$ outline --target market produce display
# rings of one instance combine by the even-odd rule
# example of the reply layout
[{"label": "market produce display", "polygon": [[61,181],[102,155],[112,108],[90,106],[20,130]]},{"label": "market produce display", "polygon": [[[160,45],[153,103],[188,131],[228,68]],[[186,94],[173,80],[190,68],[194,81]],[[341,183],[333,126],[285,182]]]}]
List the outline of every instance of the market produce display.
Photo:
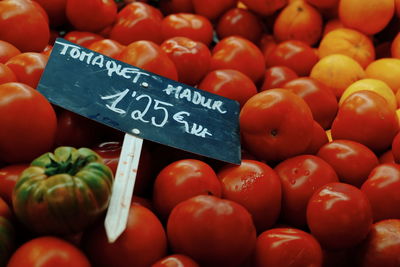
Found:
[{"label": "market produce display", "polygon": [[[19,267],[47,266],[212,267],[400,267],[400,1],[395,0],[31,0],[0,0],[0,266]],[[50,103],[38,85],[51,56],[55,40],[59,37],[93,51],[172,80],[174,85],[189,86],[237,101],[240,108],[237,120],[241,138],[241,165],[235,165],[146,140],[143,145],[125,231],[111,244],[107,238],[104,221],[118,164],[124,161],[120,156],[124,133]],[[216,148],[221,154],[230,152],[222,145]],[[73,74],[85,79],[90,74],[82,72]],[[192,146],[203,146],[200,141]]]}]

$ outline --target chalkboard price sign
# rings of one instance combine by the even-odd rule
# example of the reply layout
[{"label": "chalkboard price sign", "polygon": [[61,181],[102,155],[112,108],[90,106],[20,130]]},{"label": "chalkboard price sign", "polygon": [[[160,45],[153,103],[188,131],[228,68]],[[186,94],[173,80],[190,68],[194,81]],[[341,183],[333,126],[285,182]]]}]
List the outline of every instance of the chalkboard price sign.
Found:
[{"label": "chalkboard price sign", "polygon": [[62,39],[58,38],[55,43],[50,57],[39,84],[38,89],[50,102],[81,115],[138,137],[212,158],[231,163],[240,164],[240,139],[238,119],[239,113],[239,104],[235,101],[188,86],[108,57]]}]

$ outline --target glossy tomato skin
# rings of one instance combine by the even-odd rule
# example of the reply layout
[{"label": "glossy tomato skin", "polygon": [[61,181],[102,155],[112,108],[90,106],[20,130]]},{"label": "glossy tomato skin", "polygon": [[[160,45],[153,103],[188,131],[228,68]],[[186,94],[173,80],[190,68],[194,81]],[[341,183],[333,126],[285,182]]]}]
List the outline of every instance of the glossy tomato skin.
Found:
[{"label": "glossy tomato skin", "polygon": [[400,202],[400,198],[398,193],[400,189],[400,167],[398,164],[389,163],[385,164],[381,164],[377,166],[372,170],[367,179],[362,186],[361,189],[366,195],[370,201],[373,213],[373,217],[375,222],[386,219],[400,219],[400,212],[398,208]]},{"label": "glossy tomato skin", "polygon": [[244,38],[237,36],[232,36],[223,39],[213,48],[212,52],[211,67],[210,65],[211,70],[224,69],[234,69],[244,73],[256,83],[262,79],[265,69],[265,64],[261,50],[256,45]]},{"label": "glossy tomato skin", "polygon": [[17,80],[17,78],[13,71],[7,66],[5,64],[1,63],[0,64],[0,84],[6,83],[9,82],[16,82]]},{"label": "glossy tomato skin", "polygon": [[340,180],[340,181],[351,184],[355,186],[360,187],[368,177],[369,174],[379,163],[378,159],[374,152],[364,145],[354,141],[341,139],[343,140],[335,140],[322,146],[316,155],[323,159],[331,165],[335,170]]},{"label": "glossy tomato skin", "polygon": [[314,155],[300,155],[284,160],[274,168],[280,179],[282,186],[282,213],[281,215],[284,221],[296,227],[304,228],[307,223],[306,214],[308,201],[316,190],[318,190],[323,185],[334,182],[338,182],[338,178],[333,168],[328,163]]},{"label": "glossy tomato skin", "polygon": [[41,5],[46,12],[49,17],[49,23],[52,29],[63,25],[67,22],[66,12],[65,12],[67,0],[36,0],[37,3]]},{"label": "glossy tomato skin", "polygon": [[255,251],[255,267],[296,267],[309,266],[318,267],[322,266],[323,257],[321,248],[317,240],[310,234],[301,230],[293,228],[275,228],[263,232],[257,239],[257,243]]},{"label": "glossy tomato skin", "polygon": [[307,149],[306,150],[305,154],[309,154],[316,155],[319,150],[322,146],[329,142],[329,139],[326,132],[321,126],[320,124],[315,121],[314,120],[313,127],[312,138],[310,143]]},{"label": "glossy tomato skin", "polygon": [[127,227],[120,237],[113,243],[108,242],[104,228],[104,223],[102,219],[96,225],[85,232],[83,239],[83,247],[92,264],[99,267],[104,266],[126,267],[130,266],[141,267],[147,267],[154,263],[166,255],[167,243],[165,232],[161,223],[155,215],[150,210],[139,204],[132,203],[129,213]]},{"label": "glossy tomato skin", "polygon": [[274,67],[267,68],[265,72],[264,79],[263,83],[260,89],[260,91],[264,91],[269,89],[280,88],[287,82],[299,77],[298,76],[297,73],[288,67],[284,66],[272,66]]},{"label": "glossy tomato skin", "polygon": [[201,265],[210,266],[242,266],[242,264],[254,249],[256,242],[256,231],[251,216],[244,207],[230,200],[223,200],[213,196],[200,195],[179,203],[172,211],[167,224],[167,233],[169,242],[174,253],[182,253],[189,256]]},{"label": "glossy tomato skin", "polygon": [[88,47],[93,43],[100,40],[105,39],[100,35],[95,33],[82,31],[70,31],[63,37],[67,40],[73,43],[80,45],[84,47]]},{"label": "glossy tomato skin", "polygon": [[177,36],[166,40],[161,44],[161,48],[170,58],[174,63],[178,72],[179,81],[186,84],[194,86],[206,75],[209,70],[209,68],[211,57],[211,53],[207,46],[201,42],[193,40],[187,37]]},{"label": "glossy tomato skin", "polygon": [[371,206],[367,197],[361,190],[351,185],[343,183],[330,183],[321,187],[313,194],[308,203],[307,210],[307,222],[312,234],[320,243],[322,247],[331,250],[344,250],[355,246],[365,239],[372,225],[372,213]]},{"label": "glossy tomato skin", "polygon": [[163,40],[161,32],[161,24],[163,17],[162,13],[157,9],[145,3],[139,2],[132,2],[119,11],[116,21],[111,30],[110,34],[110,38],[124,45],[128,45],[133,42],[141,40],[148,40],[160,44]]},{"label": "glossy tomato skin", "polygon": [[108,142],[103,142],[98,144],[91,148],[96,152],[96,153],[102,157],[104,164],[105,164],[110,168],[114,175],[115,176],[122,148],[122,142],[118,141],[106,141]]},{"label": "glossy tomato skin", "polygon": [[400,131],[399,134],[398,132],[394,138],[393,137],[391,149],[392,151],[393,158],[396,163],[400,163]]},{"label": "glossy tomato skin", "polygon": [[[41,52],[46,46],[50,37],[50,32],[48,23],[46,18],[38,7],[36,3],[30,0],[5,0],[0,2],[0,39],[7,42],[11,43],[21,51],[24,52]],[[25,22],[29,21],[29,23]]]},{"label": "glossy tomato skin", "polygon": [[158,261],[151,266],[152,267],[199,267],[199,266],[194,260],[189,257],[182,254],[174,254],[166,257]]},{"label": "glossy tomato skin", "polygon": [[41,266],[45,267],[56,266],[65,267],[69,266],[86,267],[90,267],[91,265],[86,256],[77,248],[68,242],[60,238],[48,236],[44,236],[35,238],[25,243],[14,252],[9,261],[7,266],[14,267],[18,267],[22,266],[31,267],[38,266],[39,261]]},{"label": "glossy tomato skin", "polygon": [[276,11],[285,6],[288,2],[288,0],[273,0],[269,1],[257,0],[243,0],[242,2],[251,10],[262,15],[270,15],[274,13]]},{"label": "glossy tomato skin", "polygon": [[242,109],[239,117],[244,145],[252,154],[268,162],[278,162],[290,157],[300,154],[306,151],[311,141],[313,128],[313,120],[311,111],[305,101],[298,96],[286,89],[271,89],[257,94],[248,100]]},{"label": "glossy tomato skin", "polygon": [[193,5],[195,13],[206,17],[211,20],[215,20],[216,19],[226,11],[229,9],[234,7],[238,1],[236,0],[221,0],[217,1],[213,0],[192,0]]},{"label": "glossy tomato skin", "polygon": [[36,88],[46,65],[48,60],[48,56],[40,53],[30,52],[25,52],[27,53],[22,53],[15,56],[9,59],[5,64],[13,71],[16,76],[18,81],[28,85],[32,87],[32,88]]},{"label": "glossy tomato skin", "polygon": [[0,40],[0,63],[5,63],[12,57],[21,53],[20,50],[10,43],[2,40]]},{"label": "glossy tomato skin", "polygon": [[245,104],[248,99],[257,93],[257,88],[253,81],[246,75],[239,71],[231,69],[220,69],[218,70],[210,71],[199,84],[198,88],[218,95],[238,101],[241,107]]},{"label": "glossy tomato skin", "polygon": [[218,178],[220,179],[222,186],[222,197],[239,203],[249,211],[253,218],[254,223],[258,232],[262,232],[271,227],[276,223],[281,209],[281,184],[278,176],[274,170],[264,163],[252,160],[242,160],[241,166],[235,166],[229,165],[218,172]]},{"label": "glossy tomato skin", "polygon": [[12,206],[12,193],[15,186],[16,182],[20,176],[23,170],[30,166],[27,162],[26,164],[17,164],[4,166],[4,167],[0,169],[0,197],[6,201],[8,205]]},{"label": "glossy tomato skin", "polygon": [[201,194],[212,195],[219,197],[221,196],[221,185],[215,172],[208,164],[199,160],[189,159],[184,159],[170,164],[167,166],[158,174],[153,187],[153,203],[161,218],[166,219],[175,206],[182,201]]},{"label": "glossy tomato skin", "polygon": [[[5,83],[0,86],[0,98],[10,98],[10,101],[0,103],[0,122],[2,126],[0,133],[0,159],[8,163],[27,162],[44,153],[50,150],[53,145],[55,136],[57,122],[54,110],[46,98],[37,91],[27,85],[20,83]],[[29,124],[25,123],[29,120]]]},{"label": "glossy tomato skin", "polygon": [[110,39],[104,39],[102,40],[96,41],[89,45],[88,48],[94,51],[110,57],[113,58],[117,58],[122,51],[125,47],[125,46],[114,40]]}]

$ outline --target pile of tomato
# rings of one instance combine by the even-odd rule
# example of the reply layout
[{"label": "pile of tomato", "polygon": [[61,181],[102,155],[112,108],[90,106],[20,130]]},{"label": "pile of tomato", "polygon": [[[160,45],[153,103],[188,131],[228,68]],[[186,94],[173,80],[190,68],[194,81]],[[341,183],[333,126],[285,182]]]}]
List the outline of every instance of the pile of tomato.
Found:
[{"label": "pile of tomato", "polygon": [[[331,266],[400,267],[400,0],[395,0],[131,0],[0,0],[0,266],[44,266],[229,267],[306,267]],[[197,88],[238,101],[241,109],[239,119],[242,148],[242,164],[233,165],[147,141],[144,142],[126,230],[114,243],[108,242],[104,226],[104,219],[121,150],[123,133],[51,104],[36,89],[55,40],[58,36],[113,58]]]}]

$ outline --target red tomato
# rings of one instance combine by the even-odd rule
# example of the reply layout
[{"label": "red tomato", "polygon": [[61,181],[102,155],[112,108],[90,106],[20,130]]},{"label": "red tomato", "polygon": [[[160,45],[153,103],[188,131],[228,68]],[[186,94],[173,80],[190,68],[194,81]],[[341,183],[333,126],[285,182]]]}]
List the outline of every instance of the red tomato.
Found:
[{"label": "red tomato", "polygon": [[391,148],[392,153],[394,161],[397,163],[400,163],[400,131],[399,134],[398,132],[394,138],[393,137]]},{"label": "red tomato", "polygon": [[28,164],[18,164],[14,165],[9,165],[4,167],[0,169],[0,197],[6,201],[8,205],[12,206],[12,194],[15,184],[23,170],[24,170],[30,165]]},{"label": "red tomato", "polygon": [[396,219],[391,220],[385,220],[378,222],[373,225],[368,237],[364,243],[360,250],[361,254],[359,266],[364,267],[394,267],[399,266],[400,244],[400,220]]},{"label": "red tomato", "polygon": [[55,28],[64,25],[67,21],[66,14],[65,12],[67,0],[34,0],[39,4],[41,5],[46,12],[48,14],[51,28]]},{"label": "red tomato", "polygon": [[168,78],[174,80],[178,80],[178,75],[177,70],[174,63],[162,49],[156,44],[150,41],[137,41],[128,45],[120,54],[117,59],[129,64]]},{"label": "red tomato", "polygon": [[304,227],[307,223],[306,214],[308,201],[316,190],[326,184],[334,182],[338,182],[338,178],[333,168],[326,162],[318,157],[311,155],[302,155],[287,159],[279,164],[274,168],[278,175],[282,184],[282,218],[291,225],[298,227]]},{"label": "red tomato", "polygon": [[262,36],[260,41],[258,45],[262,52],[264,57],[264,59],[266,59],[268,58],[270,53],[274,50],[277,45],[277,43],[273,35],[264,33]]},{"label": "red tomato", "polygon": [[396,163],[394,159],[394,157],[392,151],[393,150],[389,150],[385,152],[380,155],[378,159],[379,161],[379,163]]},{"label": "red tomato", "polygon": [[313,123],[313,127],[312,138],[310,143],[304,154],[311,154],[316,155],[319,150],[322,146],[329,142],[329,140],[325,130],[322,128],[320,124],[315,121]]},{"label": "red tomato", "polygon": [[266,70],[264,76],[264,80],[262,85],[260,89],[260,91],[264,91],[269,89],[280,88],[287,82],[292,80],[299,77],[298,76],[293,70],[288,67],[284,66],[275,66],[267,69]]},{"label": "red tomato", "polygon": [[163,14],[183,13],[194,13],[194,9],[193,5],[192,0],[162,0],[160,1],[159,2],[159,7]]},{"label": "red tomato", "polygon": [[0,40],[2,40],[10,43],[23,52],[40,52],[45,48],[48,43],[50,35],[49,25],[46,18],[33,1],[29,0],[4,0],[0,2]]},{"label": "red tomato", "polygon": [[400,202],[399,194],[400,186],[400,165],[392,163],[388,163],[386,164],[381,164],[377,166],[372,170],[364,184],[362,185],[361,189],[366,195],[370,201],[373,213],[374,222],[386,219],[400,219],[400,212],[399,208]]},{"label": "red tomato", "polygon": [[192,0],[193,5],[194,7],[195,13],[206,17],[211,20],[217,19],[221,15],[226,11],[229,9],[234,7],[238,1],[239,0],[217,0],[219,1],[211,0]]},{"label": "red tomato", "polygon": [[313,129],[313,122],[312,114],[307,104],[303,99],[286,89],[271,89],[257,94],[248,100],[241,110],[240,117],[240,124],[244,145],[252,154],[268,162],[278,162],[290,157],[300,154],[306,151],[311,141]]},{"label": "red tomato", "polygon": [[108,26],[112,24],[116,18],[117,14],[117,6],[114,0],[87,0],[83,1],[79,0],[67,0],[66,5],[66,14],[69,21],[77,30],[84,31],[92,31],[94,32],[99,31]]},{"label": "red tomato", "polygon": [[271,67],[281,65],[286,66],[293,70],[300,76],[308,76],[310,73],[313,66],[318,62],[319,58],[317,54],[313,48],[309,45],[301,41],[297,40],[289,40],[278,44],[271,52],[266,59],[267,67]]},{"label": "red tomato", "polygon": [[199,265],[193,260],[189,257],[181,254],[174,254],[166,257],[158,261],[150,267],[199,267]]},{"label": "red tomato", "polygon": [[8,163],[25,162],[30,161],[51,149],[53,145],[57,124],[55,112],[51,105],[44,96],[37,91],[27,85],[20,83],[5,83],[0,86],[0,99],[9,99],[0,103],[0,125],[2,125],[0,133],[0,159]]},{"label": "red tomato", "polygon": [[161,45],[161,49],[163,49],[174,63],[178,72],[179,81],[186,84],[194,86],[206,75],[209,69],[210,62],[211,58],[211,53],[209,49],[206,45],[201,42],[190,39],[186,37],[174,37],[164,41]]},{"label": "red tomato", "polygon": [[93,43],[100,40],[104,39],[101,35],[89,32],[75,31],[70,31],[63,37],[67,40],[76,44],[80,45],[84,47],[87,47]]},{"label": "red tomato", "polygon": [[264,163],[252,160],[242,160],[241,166],[229,165],[218,172],[218,177],[222,184],[222,197],[236,202],[240,204],[248,210],[252,216],[255,225],[258,232],[261,232],[273,226],[276,222],[280,213],[281,207],[281,184],[278,176],[274,170]]},{"label": "red tomato", "polygon": [[251,10],[262,15],[271,15],[271,14],[285,6],[288,2],[288,0],[271,0],[267,1],[263,0],[242,0],[243,3]]},{"label": "red tomato", "polygon": [[1,84],[9,82],[16,82],[17,80],[17,78],[13,71],[7,66],[2,63],[0,63],[0,84]]},{"label": "red tomato", "polygon": [[101,156],[104,162],[112,171],[115,177],[120,155],[122,148],[122,143],[118,141],[113,141],[111,142],[105,142],[98,144],[92,148],[95,152]]},{"label": "red tomato", "polygon": [[[8,203],[0,197],[0,217],[3,217],[9,220],[10,221],[12,221],[13,217],[13,214]],[[3,243],[3,240],[2,241]]]},{"label": "red tomato", "polygon": [[138,2],[134,2],[127,5],[119,11],[116,21],[110,33],[110,38],[124,45],[127,45],[133,42],[141,40],[148,40],[160,44],[163,40],[161,32],[161,25],[163,17],[162,13],[157,9],[145,3]]},{"label": "red tomato", "polygon": [[245,104],[248,99],[257,94],[257,88],[253,81],[246,75],[239,71],[231,69],[222,69],[209,72],[204,78],[198,86],[199,89],[206,91],[228,98],[238,101],[241,107]]},{"label": "red tomato", "polygon": [[19,49],[18,49],[13,45],[12,44],[2,40],[0,40],[0,63],[5,63],[12,57],[21,53]]},{"label": "red tomato", "polygon": [[221,197],[221,185],[214,170],[207,164],[201,161],[192,159],[184,159],[170,164],[163,169],[158,175],[155,181],[153,189],[153,203],[158,213],[162,219],[167,219],[168,216],[173,208],[179,203],[194,196],[203,194]]},{"label": "red tomato", "polygon": [[14,252],[9,261],[7,266],[12,267],[34,267],[38,266],[45,267],[57,266],[58,267],[68,267],[72,266],[81,267],[90,267],[91,265],[85,255],[76,247],[68,242],[56,237],[44,236],[46,237],[37,237],[25,243]]},{"label": "red tomato", "polygon": [[250,11],[240,8],[232,8],[225,13],[219,18],[218,23],[216,29],[219,39],[235,35],[240,36],[249,40],[255,43],[259,41],[262,35],[263,31],[263,25],[261,19]]},{"label": "red tomato", "polygon": [[94,51],[113,58],[117,58],[122,51],[125,47],[125,46],[114,40],[108,39],[104,39],[102,40],[96,41],[92,43],[88,46],[88,49],[90,49]]},{"label": "red tomato", "polygon": [[255,82],[261,81],[265,71],[265,65],[262,53],[258,47],[254,44],[246,39],[236,36],[232,36],[223,39],[213,48],[212,53],[211,66],[211,70],[226,69],[234,69],[240,71],[245,74]]},{"label": "red tomato", "polygon": [[255,251],[255,267],[278,267],[312,266],[314,267],[321,266],[323,260],[321,247],[316,239],[310,234],[300,230],[292,228],[276,228],[263,232],[257,239],[257,243]]},{"label": "red tomato", "polygon": [[307,210],[307,222],[313,236],[319,241],[321,245],[327,249],[339,250],[353,247],[361,242],[367,236],[372,224],[372,213],[370,204],[365,194],[357,188],[351,185],[343,183],[330,183],[321,187],[313,194],[308,203]]},{"label": "red tomato", "polygon": [[211,22],[206,18],[200,15],[188,13],[179,13],[177,14],[172,14],[167,16],[163,19],[161,29],[164,40],[178,36],[181,36],[189,38],[195,41],[201,42],[208,46],[211,42],[213,37],[213,28]]},{"label": "red tomato", "polygon": [[214,196],[200,195],[179,203],[172,211],[169,217],[167,225],[167,234],[173,253],[182,253],[192,258],[201,265],[222,266],[239,266],[251,255],[256,243],[256,231],[251,216],[247,210],[242,206],[233,201],[220,199]]},{"label": "red tomato", "polygon": [[154,263],[166,255],[167,243],[165,232],[161,223],[155,215],[148,209],[140,204],[132,203],[129,213],[127,227],[120,237],[113,243],[108,242],[104,228],[103,221],[99,221],[99,223],[89,229],[83,236],[83,247],[93,266],[106,267],[112,266],[121,267],[129,266],[142,267],[147,267]]},{"label": "red tomato", "polygon": [[310,108],[313,115],[314,120],[318,122],[324,129],[329,129],[337,113],[338,109],[338,103],[336,97],[333,92],[333,90],[324,84],[310,77],[303,77],[294,79],[284,84],[283,88],[288,89],[299,96],[304,99]]},{"label": "red tomato", "polygon": [[48,60],[48,56],[40,53],[30,52],[25,52],[27,53],[22,53],[15,56],[9,59],[5,64],[13,71],[16,76],[18,81],[22,83],[26,84],[32,87],[32,88],[36,88],[38,84],[40,79]]},{"label": "red tomato", "polygon": [[333,139],[350,139],[361,143],[367,146],[375,152],[382,152],[389,148],[393,140],[399,129],[398,119],[395,111],[387,105],[387,101],[383,97],[372,91],[359,91],[350,95],[343,103],[340,107],[337,115],[332,125],[332,135]]}]

